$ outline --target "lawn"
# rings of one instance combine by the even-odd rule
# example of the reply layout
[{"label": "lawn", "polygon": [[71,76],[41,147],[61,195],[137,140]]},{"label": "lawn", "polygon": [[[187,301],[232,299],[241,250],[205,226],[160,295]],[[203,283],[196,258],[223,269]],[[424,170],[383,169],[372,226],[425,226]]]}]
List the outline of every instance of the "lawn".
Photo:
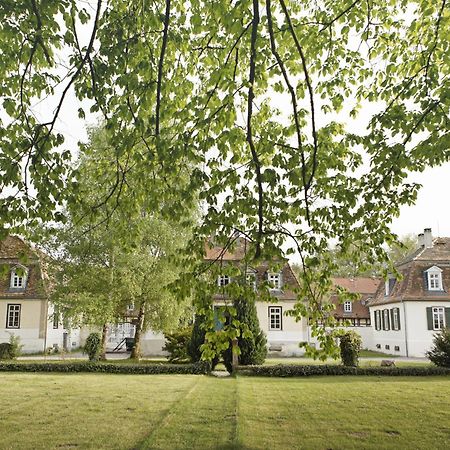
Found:
[{"label": "lawn", "polygon": [[282,379],[239,377],[235,379],[188,375],[27,374],[15,373],[0,373],[0,449],[90,448],[95,449],[128,449],[135,448],[174,449],[289,449],[349,449],[353,448],[376,449],[422,448],[431,449],[450,448],[450,378],[440,377],[394,377],[334,377]]}]

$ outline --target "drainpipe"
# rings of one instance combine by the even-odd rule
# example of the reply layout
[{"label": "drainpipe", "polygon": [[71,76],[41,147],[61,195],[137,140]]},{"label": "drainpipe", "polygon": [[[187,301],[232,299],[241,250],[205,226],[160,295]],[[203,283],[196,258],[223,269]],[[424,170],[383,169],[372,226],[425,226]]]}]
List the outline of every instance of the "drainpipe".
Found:
[{"label": "drainpipe", "polygon": [[408,344],[407,325],[406,313],[406,309],[405,304],[403,300],[401,300],[403,306],[404,320],[404,327],[405,339],[405,343],[406,357],[409,357]]}]

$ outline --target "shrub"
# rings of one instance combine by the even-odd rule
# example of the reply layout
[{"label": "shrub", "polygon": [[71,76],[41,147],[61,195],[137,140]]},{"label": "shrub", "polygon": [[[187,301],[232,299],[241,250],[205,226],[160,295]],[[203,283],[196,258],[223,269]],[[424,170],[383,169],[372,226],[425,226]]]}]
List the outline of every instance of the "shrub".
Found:
[{"label": "shrub", "polygon": [[359,362],[359,352],[361,351],[362,341],[361,336],[354,331],[350,330],[346,330],[339,333],[340,345],[340,352],[341,360],[343,365],[349,367],[357,367]]},{"label": "shrub", "polygon": [[192,330],[192,326],[172,333],[165,334],[166,342],[163,350],[168,352],[169,354],[168,358],[170,362],[178,362],[189,361],[190,357],[188,353],[188,346],[190,342],[191,338]]},{"label": "shrub", "polygon": [[76,372],[106,373],[125,374],[206,374],[210,371],[210,367],[209,363],[202,361],[202,362],[191,364],[120,364],[105,362],[61,362],[24,363],[16,362],[0,363],[0,372],[61,372],[65,373]]},{"label": "shrub", "polygon": [[363,375],[372,376],[423,376],[450,375],[450,368],[427,366],[403,367],[353,367],[337,365],[276,365],[272,366],[239,366],[238,371],[240,375],[276,377],[296,377],[319,376]]},{"label": "shrub", "polygon": [[433,340],[433,348],[425,354],[432,362],[438,366],[446,367],[450,367],[450,328],[443,328],[440,332],[435,334]]},{"label": "shrub", "polygon": [[12,353],[11,344],[9,343],[0,343],[0,360],[5,360],[12,359]]},{"label": "shrub", "polygon": [[17,336],[11,333],[9,338],[10,350],[11,358],[15,359],[15,358],[19,357],[22,353],[23,344],[22,346],[20,343],[20,336]]},{"label": "shrub", "polygon": [[22,347],[23,347],[20,343],[20,337],[10,333],[9,343],[0,343],[0,360],[14,359],[21,355]]},{"label": "shrub", "polygon": [[99,357],[101,349],[101,338],[99,333],[91,333],[86,340],[86,342],[84,348],[84,352],[87,353],[90,361],[97,361]]},{"label": "shrub", "polygon": [[[198,314],[195,317],[190,340],[187,347],[188,354],[192,362],[201,362],[202,352],[200,348],[204,343],[207,330],[205,326],[206,320],[205,316]],[[220,358],[215,357],[210,363],[212,371],[217,364]]]},{"label": "shrub", "polygon": [[[247,325],[252,334],[250,337],[238,337],[238,346],[240,351],[239,360],[239,365],[258,365],[264,362],[267,355],[267,340],[259,324],[255,302],[244,298],[241,298],[234,301],[234,306],[236,309],[236,319],[240,322]],[[230,345],[223,355],[225,365],[230,374],[232,371],[232,346]]]}]

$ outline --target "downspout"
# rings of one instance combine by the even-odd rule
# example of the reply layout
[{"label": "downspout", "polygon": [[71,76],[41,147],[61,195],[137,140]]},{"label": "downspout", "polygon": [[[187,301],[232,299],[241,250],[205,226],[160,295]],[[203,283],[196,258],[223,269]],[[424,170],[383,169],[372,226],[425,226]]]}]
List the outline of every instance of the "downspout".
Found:
[{"label": "downspout", "polygon": [[407,326],[406,311],[405,303],[404,302],[402,298],[401,302],[403,306],[404,320],[404,327],[405,339],[405,343],[406,357],[409,357],[408,344]]}]

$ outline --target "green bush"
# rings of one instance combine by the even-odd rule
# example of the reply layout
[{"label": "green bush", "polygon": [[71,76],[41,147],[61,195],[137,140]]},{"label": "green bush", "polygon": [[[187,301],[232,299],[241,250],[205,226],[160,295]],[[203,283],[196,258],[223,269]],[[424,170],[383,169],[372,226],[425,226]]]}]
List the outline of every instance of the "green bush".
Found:
[{"label": "green bush", "polygon": [[435,334],[433,340],[433,348],[425,354],[432,362],[438,366],[445,367],[450,367],[450,328],[443,328],[440,332]]},{"label": "green bush", "polygon": [[165,334],[166,342],[163,350],[168,352],[169,354],[168,358],[170,362],[185,362],[190,360],[190,357],[188,353],[188,346],[190,342],[191,338],[192,331],[192,327],[190,327],[171,333]]},{"label": "green bush", "polygon": [[7,363],[0,363],[0,372],[61,372],[66,373],[79,372],[102,373],[126,374],[207,374],[210,370],[210,365],[206,362],[202,362],[191,364],[119,364],[104,362],[77,362],[51,363],[47,362],[39,363],[29,363],[9,362]]},{"label": "green bush", "polygon": [[22,351],[23,345],[20,344],[20,336],[17,336],[13,334],[10,334],[9,343],[11,347],[10,348],[11,357],[14,359],[18,357],[22,354]]},{"label": "green bush", "polygon": [[343,365],[349,367],[357,367],[359,362],[359,354],[361,350],[362,344],[362,340],[360,335],[354,331],[350,330],[346,330],[339,333],[340,347],[340,352],[341,360]]},{"label": "green bush", "polygon": [[0,360],[7,360],[12,359],[12,353],[11,344],[9,343],[0,343]]},{"label": "green bush", "polygon": [[91,333],[86,340],[85,346],[84,347],[84,351],[88,356],[90,361],[97,361],[99,357],[101,349],[101,337],[99,333]]},{"label": "green bush", "polygon": [[[206,330],[205,326],[206,320],[204,315],[196,314],[190,340],[187,347],[188,354],[192,362],[201,362],[202,352],[200,348],[205,342]],[[210,362],[211,366],[211,370],[215,368],[219,361],[219,357],[216,357]]]},{"label": "green bush", "polygon": [[[247,325],[252,334],[251,337],[238,337],[238,346],[240,351],[239,358],[239,364],[244,366],[247,365],[258,365],[263,363],[267,355],[267,341],[265,336],[260,327],[255,302],[244,298],[240,298],[234,301],[234,306],[236,309],[236,319],[240,322]],[[232,346],[230,345],[223,355],[225,365],[230,374],[232,371]]]},{"label": "green bush", "polygon": [[23,345],[20,344],[20,337],[10,333],[9,343],[0,343],[0,360],[5,360],[14,359],[21,355]]},{"label": "green bush", "polygon": [[337,365],[275,365],[273,366],[238,366],[238,373],[242,375],[276,377],[297,377],[320,376],[360,375],[375,376],[422,376],[445,375],[450,375],[450,368],[427,366],[405,367],[353,367]]}]

